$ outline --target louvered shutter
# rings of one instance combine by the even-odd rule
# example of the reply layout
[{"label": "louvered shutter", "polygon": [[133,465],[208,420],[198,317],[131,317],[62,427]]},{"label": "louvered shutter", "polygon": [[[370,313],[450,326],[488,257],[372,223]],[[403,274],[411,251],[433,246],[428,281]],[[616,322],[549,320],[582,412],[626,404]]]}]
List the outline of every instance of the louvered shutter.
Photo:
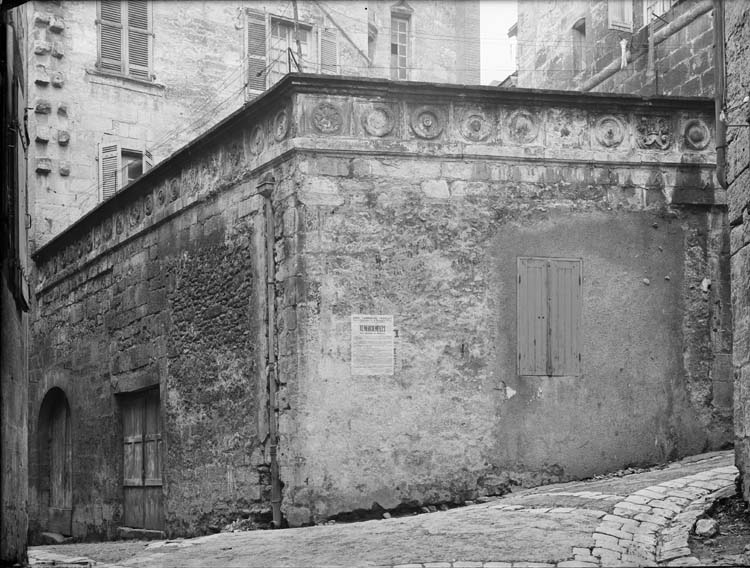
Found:
[{"label": "louvered shutter", "polygon": [[121,148],[119,144],[115,143],[100,144],[99,159],[99,179],[101,190],[101,195],[103,200],[110,198],[121,188]]},{"label": "louvered shutter", "polygon": [[127,3],[128,25],[128,73],[132,76],[147,80],[151,79],[150,66],[150,47],[151,39],[149,13],[149,2],[145,0],[131,0]]},{"label": "louvered shutter", "polygon": [[265,90],[266,84],[266,17],[263,12],[247,9],[246,14],[247,52],[247,88],[253,90],[260,91]]},{"label": "louvered shutter", "polygon": [[328,74],[338,74],[338,42],[336,30],[331,28],[323,28],[320,35],[320,51],[321,73]]},{"label": "louvered shutter", "polygon": [[153,166],[154,162],[152,154],[147,150],[144,150],[143,172],[145,173],[146,172],[150,170]]},{"label": "louvered shutter", "polygon": [[123,72],[123,44],[122,7],[120,0],[101,0],[100,5],[99,32],[99,67],[103,70],[118,72]]},{"label": "louvered shutter", "polygon": [[546,375],[547,345],[548,327],[547,322],[547,293],[546,263],[543,259],[519,258],[518,263],[517,319],[518,369],[520,375]]},{"label": "louvered shutter", "polygon": [[549,356],[547,370],[548,375],[579,375],[581,370],[580,341],[581,287],[581,262],[577,260],[550,259],[547,264],[549,287]]},{"label": "louvered shutter", "polygon": [[608,0],[608,10],[609,28],[629,32],[633,32],[633,0]]}]

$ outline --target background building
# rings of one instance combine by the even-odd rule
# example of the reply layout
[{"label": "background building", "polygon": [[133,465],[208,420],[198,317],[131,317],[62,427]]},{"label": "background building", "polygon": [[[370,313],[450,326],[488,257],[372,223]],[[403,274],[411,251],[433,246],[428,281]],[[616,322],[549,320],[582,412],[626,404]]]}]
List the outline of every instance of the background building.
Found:
[{"label": "background building", "polygon": [[518,5],[518,87],[657,95],[712,96],[714,79],[712,54],[713,0],[521,0]]},{"label": "background building", "polygon": [[29,144],[25,118],[26,98],[25,82],[26,70],[22,49],[27,33],[23,18],[19,18],[18,2],[5,2],[0,3],[0,109],[0,185],[2,193],[0,197],[0,245],[2,262],[0,275],[0,472],[0,565],[11,565],[25,562],[28,520],[27,502],[28,492],[28,453],[27,449],[28,399],[28,313],[30,301],[27,262],[27,231],[26,154]]},{"label": "background building", "polygon": [[30,31],[26,47],[29,64],[28,99],[34,110],[29,119],[32,143],[30,151],[30,197],[33,216],[32,248],[40,246],[86,212],[246,102],[256,97],[290,71],[472,84],[479,84],[479,0],[424,0],[328,2],[320,1],[194,1],[106,0],[79,3],[65,0],[58,2],[29,2],[26,12]]}]

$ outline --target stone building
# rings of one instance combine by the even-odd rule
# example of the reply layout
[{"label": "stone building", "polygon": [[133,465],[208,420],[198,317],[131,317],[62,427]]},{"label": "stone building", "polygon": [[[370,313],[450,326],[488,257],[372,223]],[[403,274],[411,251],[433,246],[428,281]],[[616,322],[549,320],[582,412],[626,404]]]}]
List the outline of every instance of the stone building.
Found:
[{"label": "stone building", "polygon": [[26,71],[21,50],[27,32],[23,19],[18,17],[18,2],[6,2],[0,4],[0,114],[0,184],[2,191],[0,198],[1,252],[0,283],[0,472],[0,565],[7,566],[25,562],[27,535],[28,455],[27,448],[28,398],[27,351],[29,296],[27,264],[26,164],[26,152],[29,143],[24,127],[24,117],[26,104],[25,77]]},{"label": "stone building", "polygon": [[[479,84],[478,0],[359,0],[350,2],[271,0],[173,1],[107,0],[88,2],[34,0],[27,5],[30,33],[26,48],[30,71],[28,83],[29,100],[35,111],[28,117],[32,140],[31,156],[32,247],[39,246],[153,165],[262,92],[290,71]],[[295,16],[300,42],[295,38]]]},{"label": "stone building", "polygon": [[731,230],[731,273],[734,337],[733,355],[735,388],[735,443],[736,463],[741,475],[741,490],[746,501],[750,501],[750,288],[750,226],[748,204],[750,200],[750,158],[750,82],[747,74],[750,67],[750,60],[746,48],[750,41],[750,8],[742,2],[725,2],[723,6],[725,13],[722,19],[726,67],[726,89],[720,98],[725,117],[726,160],[721,162],[723,182],[728,185],[729,219]]},{"label": "stone building", "polygon": [[[292,74],[100,205],[36,251],[31,392],[31,522],[33,535],[63,518],[48,506],[55,479],[66,479],[68,533],[114,537],[123,526],[183,536],[212,531],[231,521],[300,525],[346,513],[455,502],[526,486],[581,478],[627,466],[654,464],[731,443],[731,330],[725,192],[715,185],[713,104],[711,100],[532,91]],[[70,432],[63,462],[56,462],[43,442],[45,430],[63,408]]]},{"label": "stone building", "polygon": [[655,95],[713,96],[713,0],[534,0],[518,2],[518,87]]}]

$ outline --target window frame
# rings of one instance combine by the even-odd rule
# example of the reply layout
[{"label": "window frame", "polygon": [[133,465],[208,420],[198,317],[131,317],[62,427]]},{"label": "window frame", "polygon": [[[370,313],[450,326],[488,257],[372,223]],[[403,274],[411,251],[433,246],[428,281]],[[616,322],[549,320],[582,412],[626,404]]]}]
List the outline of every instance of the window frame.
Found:
[{"label": "window frame", "polygon": [[[412,59],[411,48],[411,15],[407,13],[392,11],[390,23],[390,54],[391,80],[409,80],[410,76],[410,63]],[[396,62],[395,67],[393,58],[394,34],[399,32],[394,32],[394,22],[403,22],[405,26],[405,31],[406,39],[404,45],[404,52],[405,64],[403,68],[398,65],[398,60],[401,54],[396,54]],[[400,76],[400,70],[403,70],[403,77]],[[396,43],[397,46],[402,44]]]},{"label": "window frame", "polygon": [[[607,0],[608,20],[608,28],[614,30],[632,33],[634,30],[634,13],[635,11],[634,0]],[[622,11],[616,9],[615,6],[623,6]]]},{"label": "window frame", "polygon": [[[107,140],[100,142],[98,149],[98,185],[99,201],[101,202],[112,197],[129,185],[147,173],[154,165],[153,154],[142,145],[135,144],[131,141]],[[141,174],[127,182],[127,170],[128,164],[123,165],[123,155],[140,156],[141,160]],[[109,188],[105,187],[105,175],[114,169],[115,174],[114,190],[110,192]],[[104,160],[113,155],[115,168],[106,168]]]},{"label": "window frame", "polygon": [[[126,78],[131,80],[152,83],[156,80],[153,69],[154,35],[153,30],[153,0],[121,0],[117,3],[120,9],[120,19],[119,23],[102,19],[102,0],[97,0],[97,59],[95,67],[97,71],[103,74]],[[120,27],[120,52],[119,71],[106,66],[111,65],[114,59],[103,57],[103,26]],[[147,65],[131,64],[130,53],[131,33],[141,33],[146,35]],[[146,29],[130,26],[129,19],[129,6],[134,3],[142,3],[146,8]],[[145,77],[133,72],[132,65],[142,68],[147,76]]]},{"label": "window frame", "polygon": [[[559,377],[582,375],[582,333],[583,299],[583,260],[578,258],[543,257],[519,256],[517,260],[516,329],[517,372],[519,376],[536,376]],[[552,306],[556,298],[551,283],[551,264],[571,264],[573,268],[570,295],[567,299],[570,304],[570,318],[560,325],[559,321],[553,322],[553,313],[560,317],[562,303],[557,297],[558,305]],[[541,288],[533,290],[521,277],[530,274],[528,267],[535,263],[544,266],[544,274]],[[544,369],[540,368],[539,361],[531,365],[535,368],[530,371],[528,361],[536,357],[524,349],[529,338],[534,349],[543,342],[544,356]],[[529,314],[533,317],[533,308],[538,306],[530,306],[529,298],[535,295],[541,304],[541,319],[545,320],[543,324],[529,322]],[[568,333],[563,337],[553,336],[553,328],[559,329],[564,326]],[[559,361],[559,354],[568,351],[570,357],[564,361]],[[558,361],[556,367],[553,351],[553,344],[557,346]]]}]

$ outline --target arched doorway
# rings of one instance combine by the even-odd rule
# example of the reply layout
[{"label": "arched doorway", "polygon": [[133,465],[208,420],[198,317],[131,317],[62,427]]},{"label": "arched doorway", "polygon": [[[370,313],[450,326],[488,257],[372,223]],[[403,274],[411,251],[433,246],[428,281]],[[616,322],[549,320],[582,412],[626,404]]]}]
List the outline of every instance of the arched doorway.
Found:
[{"label": "arched doorway", "polygon": [[47,530],[65,535],[71,535],[72,505],[72,455],[70,411],[66,395],[61,389],[56,387],[49,390],[43,400],[40,410],[37,437],[39,446],[40,466],[40,483],[42,506],[48,506]]}]

